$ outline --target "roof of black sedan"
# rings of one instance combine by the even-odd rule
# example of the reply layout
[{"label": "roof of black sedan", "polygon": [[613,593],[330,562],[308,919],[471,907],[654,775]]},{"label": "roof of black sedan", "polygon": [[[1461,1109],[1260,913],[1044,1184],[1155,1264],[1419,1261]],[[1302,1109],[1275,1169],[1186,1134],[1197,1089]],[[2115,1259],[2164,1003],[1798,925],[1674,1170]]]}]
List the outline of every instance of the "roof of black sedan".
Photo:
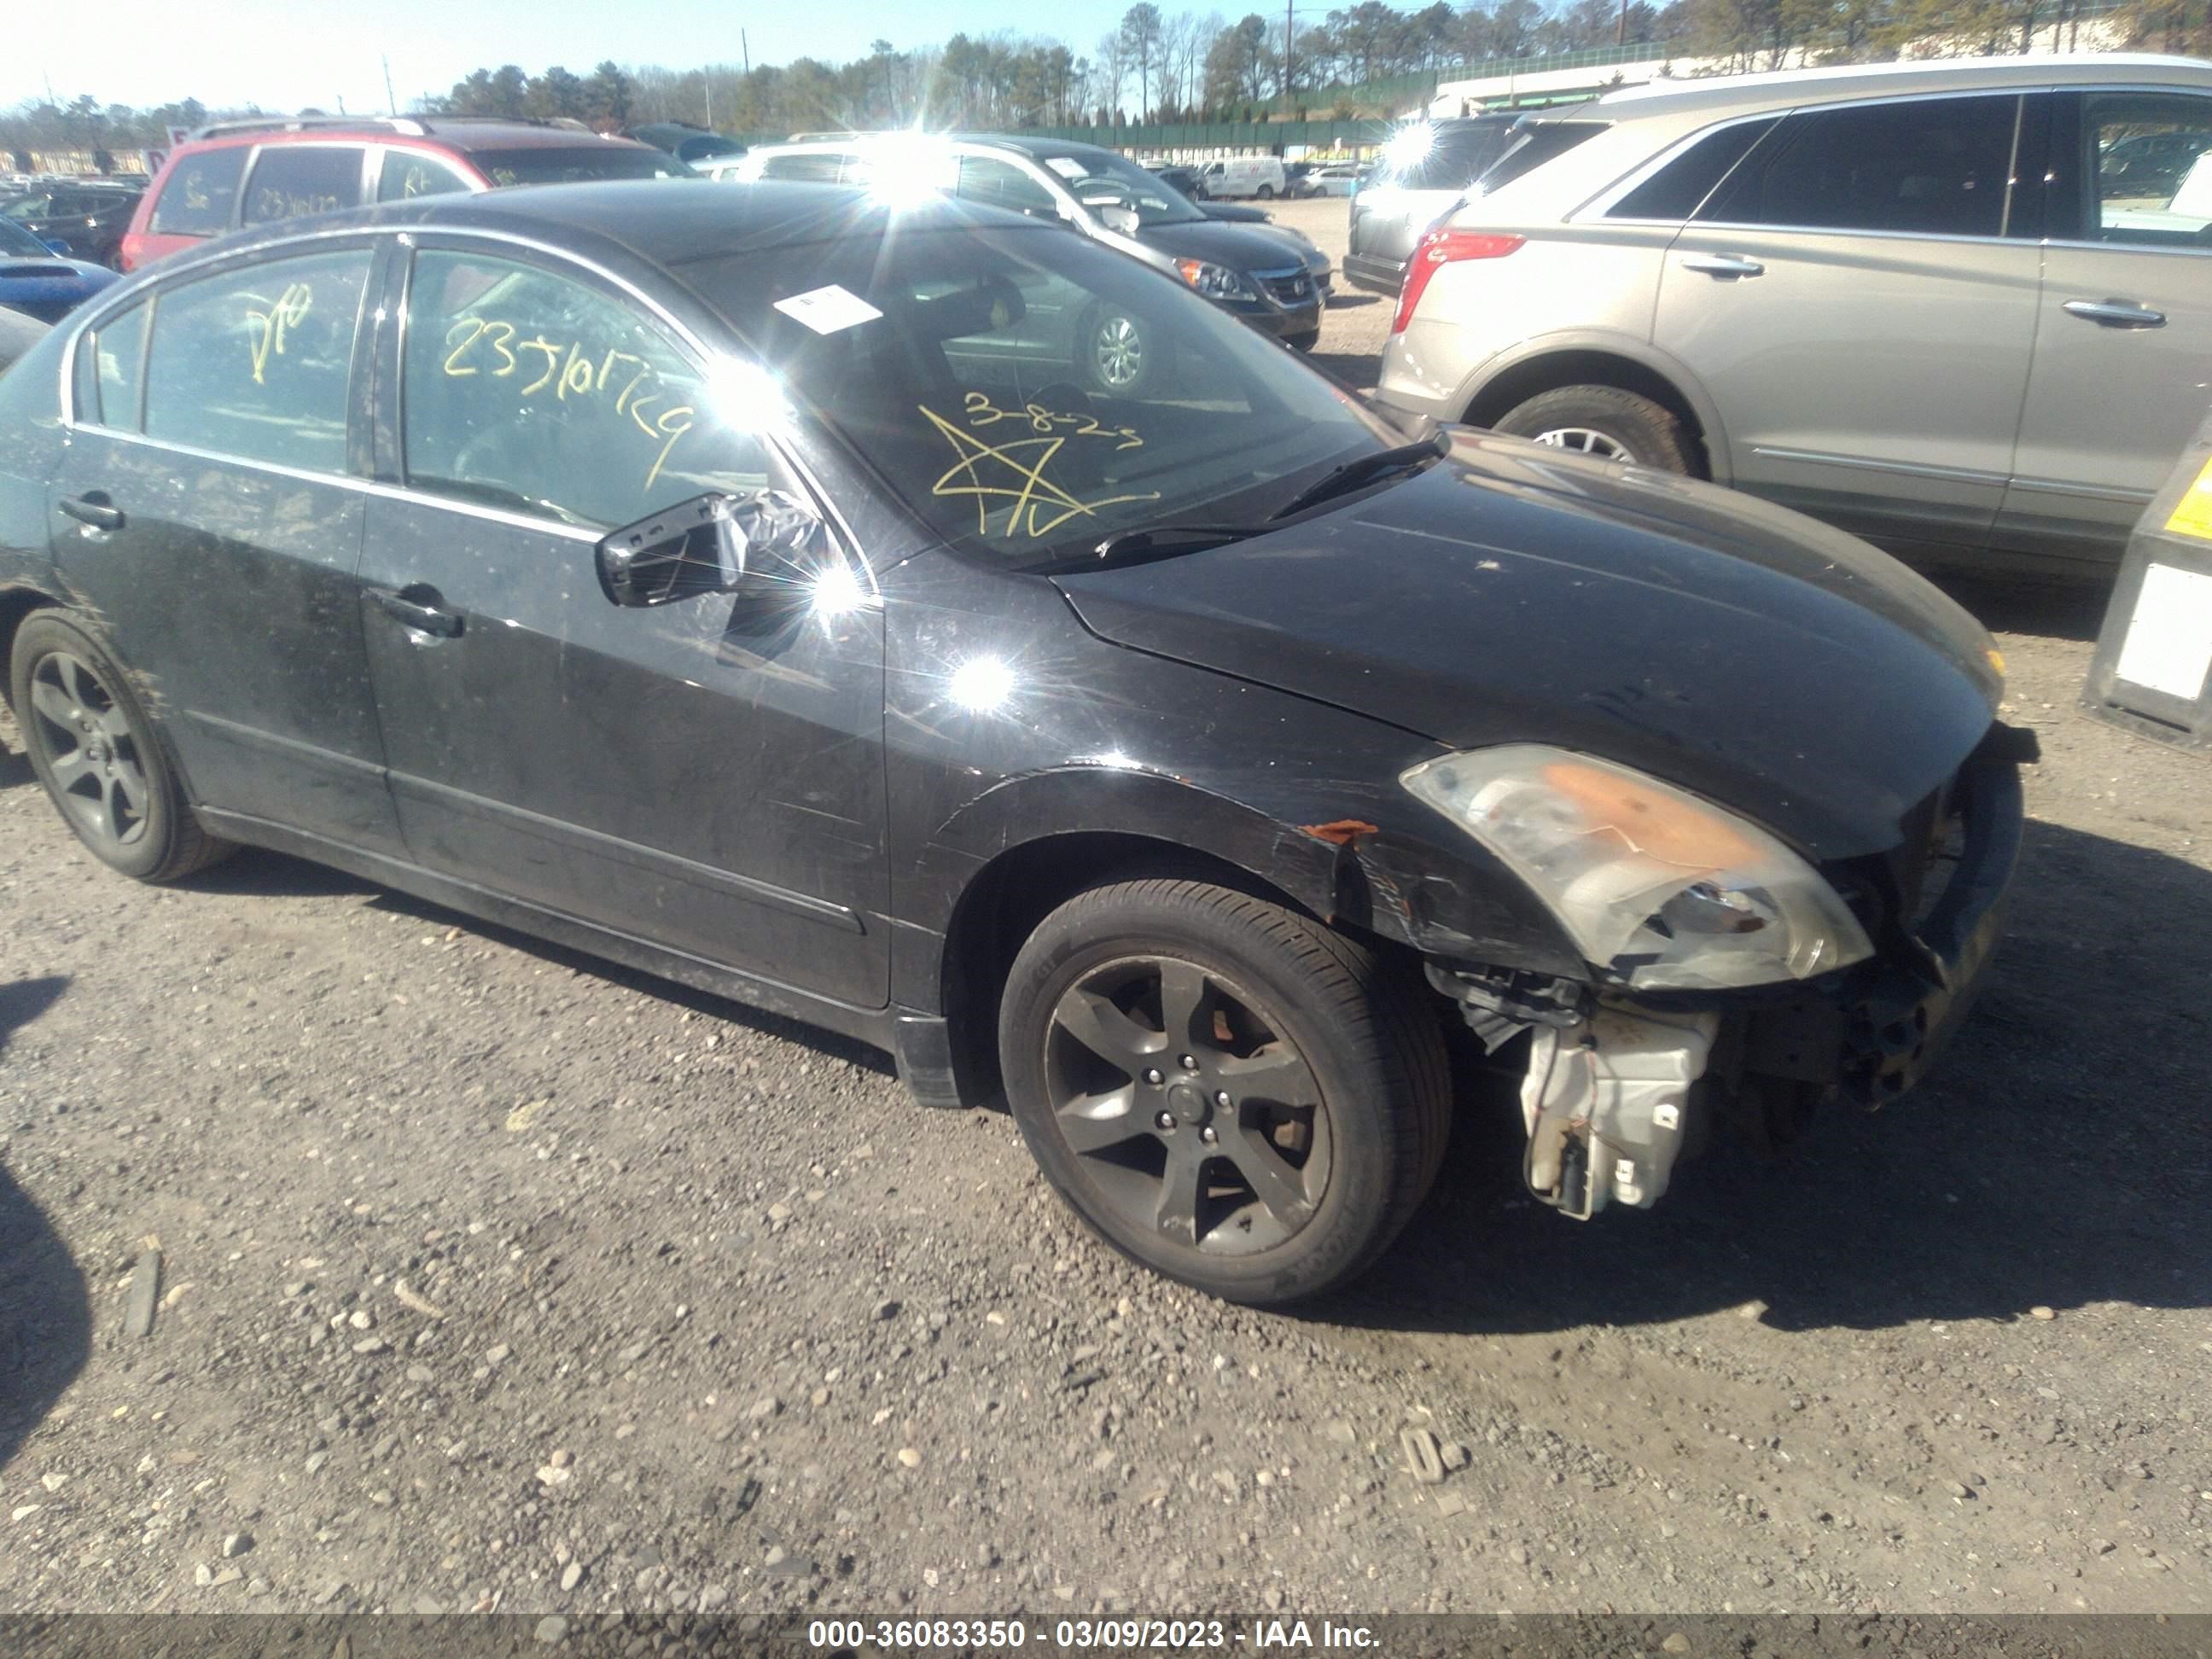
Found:
[{"label": "roof of black sedan", "polygon": [[[317,229],[392,225],[470,228],[531,235],[558,246],[567,236],[603,237],[663,266],[855,236],[880,236],[896,222],[902,230],[1045,228],[1022,216],[950,198],[933,198],[893,208],[853,187],[769,180],[739,183],[706,179],[652,179],[520,186],[472,194],[443,194],[323,216],[313,222]],[[274,240],[301,222],[270,226]]]}]

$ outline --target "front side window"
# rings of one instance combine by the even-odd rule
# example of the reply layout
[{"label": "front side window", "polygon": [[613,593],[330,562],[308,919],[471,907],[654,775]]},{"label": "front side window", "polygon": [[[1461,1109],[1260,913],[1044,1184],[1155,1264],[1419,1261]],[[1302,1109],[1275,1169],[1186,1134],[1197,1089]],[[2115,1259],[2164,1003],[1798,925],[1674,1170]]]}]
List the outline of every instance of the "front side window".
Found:
[{"label": "front side window", "polygon": [[25,223],[41,221],[53,216],[53,197],[41,195],[21,198],[0,210],[0,216],[15,222]]},{"label": "front side window", "polygon": [[1206,216],[1186,198],[1133,163],[1111,152],[1088,152],[1039,157],[1040,164],[1063,181],[1074,198],[1095,211],[1104,207],[1123,207],[1134,212],[1141,227],[1203,222]]},{"label": "front side window", "polygon": [[244,222],[249,224],[270,222],[354,207],[360,204],[364,151],[359,147],[278,146],[264,150],[254,167],[246,192]]},{"label": "front side window", "polygon": [[1098,243],[1042,226],[921,227],[908,219],[891,230],[688,264],[683,274],[732,320],[799,410],[828,428],[945,541],[968,551],[1034,568],[1082,560],[1113,533],[1178,522],[1214,524],[1264,519],[1337,465],[1406,440],[1302,361],[1183,288]]},{"label": "front side window", "polygon": [[228,146],[189,155],[178,161],[162,187],[149,228],[155,234],[207,237],[227,231],[247,153],[243,146]]},{"label": "front side window", "polygon": [[2087,240],[2140,246],[2212,248],[2212,97],[2159,93],[2118,92],[2083,94],[2081,131],[2084,152],[2079,176],[2094,183],[2085,204],[2085,222],[2078,230],[2056,233]]},{"label": "front side window", "polygon": [[1699,222],[1763,227],[1986,237],[2002,234],[2020,100],[2014,94],[1902,100],[1794,113],[1759,151],[1739,166],[1696,216]]},{"label": "front side window", "polygon": [[1020,168],[1006,161],[992,157],[966,156],[960,158],[957,191],[962,198],[987,205],[1040,216],[1057,216],[1057,206],[1050,192]]},{"label": "front side window", "polygon": [[467,191],[473,187],[459,173],[439,159],[420,152],[393,149],[385,151],[380,171],[377,194],[378,202],[402,201],[424,196]]},{"label": "front side window", "polygon": [[0,258],[45,258],[51,256],[52,252],[40,239],[15,222],[0,215]]},{"label": "front side window", "polygon": [[424,492],[570,523],[613,528],[706,492],[742,493],[767,486],[771,468],[763,444],[718,421],[696,367],[634,306],[580,280],[539,266],[466,252],[428,250],[415,256],[406,307],[402,393],[404,450],[407,485]]},{"label": "front side window", "polygon": [[1609,217],[1674,222],[1688,219],[1729,173],[1775,125],[1773,118],[1738,122],[1707,134],[1621,198],[1609,211]]},{"label": "front side window", "polygon": [[350,370],[357,323],[372,256],[365,248],[268,261],[164,291],[159,297],[145,369],[145,430],[148,436],[254,460],[313,471],[344,471]]},{"label": "front side window", "polygon": [[802,151],[771,156],[761,166],[760,178],[781,181],[836,185],[847,182],[855,166],[855,158],[842,152],[823,151]]}]

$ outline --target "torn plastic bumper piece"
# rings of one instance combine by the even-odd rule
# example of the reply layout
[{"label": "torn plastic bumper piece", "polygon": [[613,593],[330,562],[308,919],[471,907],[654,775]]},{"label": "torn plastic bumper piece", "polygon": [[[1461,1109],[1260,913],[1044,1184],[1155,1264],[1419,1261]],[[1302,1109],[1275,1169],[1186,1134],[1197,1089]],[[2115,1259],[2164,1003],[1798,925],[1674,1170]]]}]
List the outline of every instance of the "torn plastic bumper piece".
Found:
[{"label": "torn plastic bumper piece", "polygon": [[1714,1012],[1660,1015],[1601,1004],[1588,1019],[1571,1026],[1537,1025],[1521,1099],[1529,1138],[1524,1174],[1533,1194],[1572,1217],[1586,1219],[1609,1202],[1648,1208],[1665,1192],[1683,1137],[1691,1089],[1705,1070],[1721,1017]]}]

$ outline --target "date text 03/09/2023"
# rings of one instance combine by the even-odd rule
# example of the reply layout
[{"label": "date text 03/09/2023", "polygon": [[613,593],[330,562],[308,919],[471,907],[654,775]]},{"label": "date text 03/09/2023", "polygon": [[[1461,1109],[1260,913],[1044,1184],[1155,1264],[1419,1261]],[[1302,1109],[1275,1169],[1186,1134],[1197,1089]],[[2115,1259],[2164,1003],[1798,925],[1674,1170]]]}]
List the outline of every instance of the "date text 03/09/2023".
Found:
[{"label": "date text 03/09/2023", "polygon": [[1017,1651],[1031,1645],[1055,1650],[1176,1651],[1241,1648],[1248,1650],[1370,1650],[1380,1644],[1376,1632],[1359,1622],[1274,1616],[1243,1619],[1163,1619],[1128,1616],[1052,1620],[951,1618],[884,1620],[848,1619],[812,1620],[805,1628],[808,1646],[825,1650]]}]

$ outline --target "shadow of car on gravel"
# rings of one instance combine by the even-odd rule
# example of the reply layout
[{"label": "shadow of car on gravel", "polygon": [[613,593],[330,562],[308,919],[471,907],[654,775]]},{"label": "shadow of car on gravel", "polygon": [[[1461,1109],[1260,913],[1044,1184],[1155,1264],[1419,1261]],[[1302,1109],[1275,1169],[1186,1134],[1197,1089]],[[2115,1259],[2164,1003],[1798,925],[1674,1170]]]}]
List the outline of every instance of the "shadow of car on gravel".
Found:
[{"label": "shadow of car on gravel", "polygon": [[1784,1329],[1885,1328],[1922,1319],[2018,1321],[2040,1304],[2060,1311],[2106,1300],[2165,1309],[2212,1309],[2212,1120],[2204,1109],[2212,1012],[2212,873],[2169,856],[2069,829],[2031,821],[2005,939],[1979,1001],[1926,1085],[1881,1114],[1831,1109],[1789,1153],[1765,1158],[1722,1132],[1702,1158],[1678,1164],[1670,1190],[1650,1212],[1609,1211],[1583,1224],[1552,1214],[1521,1190],[1518,1108],[1502,1098],[1494,1114],[1462,1114],[1437,1191],[1372,1274],[1309,1314],[1342,1325],[1494,1334],[1669,1322],[1763,1301],[1765,1323]]},{"label": "shadow of car on gravel", "polygon": [[[83,1275],[57,1232],[0,1158],[0,1468],[4,1468],[82,1370],[90,1353],[91,1307]],[[11,1034],[42,1013],[67,988],[66,978],[44,977],[0,983],[0,1065]]]}]

